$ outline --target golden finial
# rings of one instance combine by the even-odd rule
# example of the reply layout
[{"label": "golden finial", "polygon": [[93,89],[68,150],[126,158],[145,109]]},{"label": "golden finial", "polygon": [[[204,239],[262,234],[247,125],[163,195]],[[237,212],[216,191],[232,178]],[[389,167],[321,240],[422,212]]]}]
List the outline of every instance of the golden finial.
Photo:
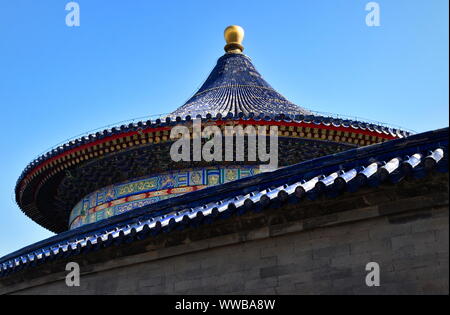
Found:
[{"label": "golden finial", "polygon": [[242,47],[242,42],[244,38],[244,31],[242,27],[235,25],[231,25],[226,28],[224,32],[224,36],[227,43],[224,48],[227,53],[241,53],[244,49],[243,45]]}]

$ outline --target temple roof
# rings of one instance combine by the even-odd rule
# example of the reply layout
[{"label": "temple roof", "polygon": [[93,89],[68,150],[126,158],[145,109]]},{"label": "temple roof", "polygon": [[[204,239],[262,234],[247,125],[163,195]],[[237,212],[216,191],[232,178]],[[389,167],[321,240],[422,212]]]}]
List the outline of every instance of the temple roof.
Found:
[{"label": "temple roof", "polygon": [[244,48],[241,44],[243,37],[243,30],[235,25],[226,29],[225,38],[227,42],[225,55],[221,57],[208,78],[197,93],[185,104],[164,119],[141,121],[119,126],[78,137],[56,146],[49,151],[33,160],[24,170],[17,181],[15,193],[17,203],[23,212],[33,220],[44,227],[58,233],[66,230],[69,217],[69,211],[82,197],[98,189],[121,181],[190,166],[186,165],[175,165],[169,157],[170,144],[174,141],[170,137],[171,129],[178,124],[190,126],[193,120],[200,117],[202,122],[222,127],[228,124],[250,125],[257,126],[268,125],[279,126],[281,156],[280,165],[285,166],[359,146],[363,146],[409,136],[408,132],[394,128],[366,122],[315,115],[290,102],[277,92],[261,77],[249,58],[242,53]]},{"label": "temple roof", "polygon": [[234,116],[240,113],[247,115],[251,113],[258,114],[287,114],[294,115],[299,114],[308,115],[310,112],[292,103],[270,86],[256,69],[247,55],[235,53],[227,53],[220,57],[216,65],[207,79],[198,91],[183,105],[170,115],[182,117],[188,115],[194,117],[200,114],[203,116],[208,113],[215,116],[219,113],[224,116],[231,112]]},{"label": "temple roof", "polygon": [[[242,53],[243,47],[241,44],[243,37],[243,30],[236,26],[230,26],[225,31],[225,38],[227,42],[225,55],[219,58],[216,65],[200,89],[183,105],[170,115],[182,117],[188,115],[193,116],[210,114],[215,116],[219,113],[224,116],[230,113],[237,115],[241,113],[248,115],[251,113],[269,115],[271,114],[308,115],[312,113],[292,103],[270,86],[256,69],[252,63],[251,59]],[[233,41],[233,37],[240,37],[238,41]]]}]

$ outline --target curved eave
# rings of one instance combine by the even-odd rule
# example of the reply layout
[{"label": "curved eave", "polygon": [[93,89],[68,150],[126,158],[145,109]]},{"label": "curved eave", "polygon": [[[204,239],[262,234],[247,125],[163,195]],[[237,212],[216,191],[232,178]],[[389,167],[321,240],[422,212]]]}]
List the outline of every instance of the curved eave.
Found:
[{"label": "curved eave", "polygon": [[[118,141],[125,138],[138,138],[142,135],[161,132],[167,134],[174,125],[188,123],[193,120],[190,116],[173,118],[167,117],[164,122],[160,120],[141,122],[117,127],[92,134],[67,143],[41,156],[29,164],[22,173],[16,184],[16,200],[24,213],[37,223],[51,230],[56,230],[46,222],[46,218],[37,209],[22,202],[22,195],[28,184],[37,176],[44,175],[44,180],[55,176],[69,166],[73,166],[88,160],[89,151],[93,148]],[[373,137],[378,140],[373,143],[409,136],[409,133],[399,130],[389,129],[385,127],[361,122],[317,116],[294,116],[279,114],[275,116],[263,115],[228,115],[224,117],[219,114],[214,117],[208,113],[205,117],[196,116],[204,122],[212,122],[219,126],[232,122],[236,124],[271,125],[281,126],[282,136],[290,136],[290,127],[317,129]],[[101,156],[91,154],[93,159]]]},{"label": "curved eave", "polygon": [[[36,172],[57,159],[96,145],[124,137],[137,135],[141,133],[155,132],[169,130],[175,125],[179,123],[185,123],[193,120],[189,115],[183,118],[177,116],[174,120],[169,117],[163,122],[159,119],[153,122],[149,121],[123,125],[85,136],[69,142],[54,149],[40,156],[36,159],[28,164],[18,179],[16,187],[16,192],[21,182],[31,176]],[[360,134],[374,136],[389,140],[406,137],[411,134],[406,131],[373,124],[355,121],[318,116],[290,117],[277,117],[260,115],[257,117],[241,115],[221,117],[219,113],[215,118],[208,114],[203,117],[199,115],[195,118],[202,119],[202,122],[211,121],[215,121],[219,125],[231,120],[244,124],[251,122],[256,122],[254,124],[295,126],[354,132]]]}]

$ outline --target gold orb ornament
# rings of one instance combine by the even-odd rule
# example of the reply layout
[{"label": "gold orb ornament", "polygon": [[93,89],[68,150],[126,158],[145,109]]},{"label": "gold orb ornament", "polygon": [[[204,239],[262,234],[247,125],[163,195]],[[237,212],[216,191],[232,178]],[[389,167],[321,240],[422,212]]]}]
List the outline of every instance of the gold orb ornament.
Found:
[{"label": "gold orb ornament", "polygon": [[242,27],[235,25],[231,25],[226,28],[224,32],[224,36],[227,43],[224,48],[227,53],[241,53],[244,49],[243,45],[242,47],[242,42],[244,38],[244,30]]}]

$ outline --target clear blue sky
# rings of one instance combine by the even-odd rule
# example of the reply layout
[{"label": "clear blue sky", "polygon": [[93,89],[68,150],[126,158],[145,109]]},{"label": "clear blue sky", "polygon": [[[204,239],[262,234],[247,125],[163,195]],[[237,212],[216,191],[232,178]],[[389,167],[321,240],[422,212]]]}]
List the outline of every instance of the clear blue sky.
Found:
[{"label": "clear blue sky", "polygon": [[65,0],[0,0],[0,135],[2,145],[0,159],[0,256],[52,235],[23,215],[13,200],[13,188],[22,169],[38,154],[49,147],[77,134],[122,120],[172,111],[184,103],[205,78],[223,52],[223,30],[229,24],[239,24],[246,29],[245,52],[270,84],[294,103],[314,110],[358,116],[399,125],[418,131],[424,131],[448,126],[448,68],[448,0],[379,0],[381,11],[381,26],[369,28],[365,23],[365,0],[245,0],[239,1],[187,0],[183,1],[113,0],[78,0],[81,11],[80,27],[70,28],[65,25]]}]

